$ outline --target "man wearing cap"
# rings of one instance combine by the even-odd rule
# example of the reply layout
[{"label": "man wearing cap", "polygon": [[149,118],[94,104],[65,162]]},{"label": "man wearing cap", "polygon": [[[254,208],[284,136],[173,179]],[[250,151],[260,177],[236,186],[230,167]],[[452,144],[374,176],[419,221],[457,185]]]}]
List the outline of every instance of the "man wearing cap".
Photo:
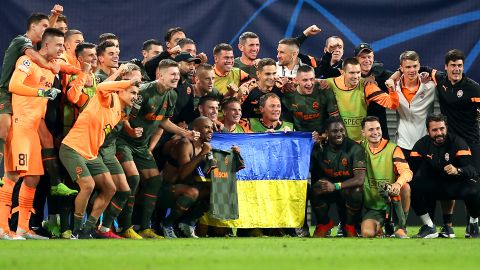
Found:
[{"label": "man wearing cap", "polygon": [[[361,72],[361,77],[366,78],[372,76],[375,80],[378,86],[382,92],[388,93],[388,89],[385,84],[385,81],[394,73],[384,68],[383,63],[377,62],[374,61],[374,51],[370,44],[366,43],[360,43],[354,50],[355,59],[356,58],[360,64]],[[367,108],[367,115],[375,116],[379,118],[384,139],[389,139],[389,135],[388,131],[385,107],[382,106],[377,103],[371,102]]]}]

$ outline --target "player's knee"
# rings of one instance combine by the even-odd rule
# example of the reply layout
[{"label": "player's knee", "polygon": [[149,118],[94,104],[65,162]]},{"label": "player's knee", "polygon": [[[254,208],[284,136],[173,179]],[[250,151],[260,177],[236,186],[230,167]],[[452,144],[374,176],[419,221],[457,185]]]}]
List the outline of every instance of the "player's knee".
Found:
[{"label": "player's knee", "polygon": [[115,185],[112,183],[114,182],[106,184],[103,191],[107,196],[112,197],[113,197],[117,190]]},{"label": "player's knee", "polygon": [[411,189],[409,184],[408,183],[404,183],[406,184],[403,184],[402,189],[401,187],[400,193],[402,197],[410,197],[411,193]]},{"label": "player's knee", "polygon": [[80,188],[81,191],[85,193],[92,194],[95,187],[95,183],[92,181],[86,181],[83,183],[79,184]]},{"label": "player's knee", "polygon": [[186,195],[195,200],[198,198],[199,194],[199,193],[198,189],[194,188],[191,188],[187,190]]},{"label": "player's knee", "polygon": [[374,225],[369,222],[365,222],[364,220],[361,225],[361,231],[362,237],[367,238],[372,238],[376,236],[376,229]]}]

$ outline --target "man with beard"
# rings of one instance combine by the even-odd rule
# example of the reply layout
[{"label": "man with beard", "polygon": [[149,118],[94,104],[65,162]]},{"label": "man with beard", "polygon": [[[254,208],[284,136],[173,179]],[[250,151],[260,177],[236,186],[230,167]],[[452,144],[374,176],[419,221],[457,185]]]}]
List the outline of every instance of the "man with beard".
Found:
[{"label": "man with beard", "polygon": [[325,124],[327,136],[326,145],[316,144],[312,152],[310,167],[312,183],[312,193],[311,198],[312,210],[315,214],[318,224],[314,233],[314,237],[327,237],[333,227],[333,221],[328,217],[329,208],[332,203],[336,203],[338,208],[342,208],[346,213],[346,217],[344,229],[348,237],[356,237],[357,235],[355,228],[356,218],[361,211],[362,201],[362,188],[365,176],[365,152],[361,145],[346,137],[346,130],[344,124],[339,117],[333,117],[328,119]]},{"label": "man with beard", "polygon": [[[414,179],[411,183],[412,197],[412,206],[424,225],[420,229],[416,237],[421,238],[437,238],[438,234],[428,212],[427,206],[433,201],[441,199],[446,200],[459,199],[464,201],[471,218],[478,218],[480,206],[480,191],[476,178],[478,174],[472,160],[472,155],[469,146],[462,138],[451,133],[449,131],[446,117],[440,114],[433,114],[428,116],[426,120],[427,134],[416,143],[411,152],[410,156],[415,174]],[[472,238],[479,238],[478,222],[471,221],[469,233]]]},{"label": "man with beard", "polygon": [[209,199],[210,183],[196,182],[196,171],[199,166],[207,160],[207,156],[211,152],[212,148],[210,144],[213,132],[213,122],[208,118],[204,116],[200,116],[194,120],[192,124],[193,130],[197,131],[200,135],[198,140],[192,142],[187,139],[176,136],[166,143],[163,149],[163,153],[167,160],[163,173],[163,181],[159,196],[161,201],[162,208],[170,208],[171,210],[161,223],[165,238],[177,238],[173,226],[177,219],[180,219],[179,228],[185,236],[193,238],[199,238],[195,235],[194,226],[198,218],[200,218],[208,208],[200,207],[194,207],[184,216],[191,206],[194,205],[197,199],[202,200]]}]

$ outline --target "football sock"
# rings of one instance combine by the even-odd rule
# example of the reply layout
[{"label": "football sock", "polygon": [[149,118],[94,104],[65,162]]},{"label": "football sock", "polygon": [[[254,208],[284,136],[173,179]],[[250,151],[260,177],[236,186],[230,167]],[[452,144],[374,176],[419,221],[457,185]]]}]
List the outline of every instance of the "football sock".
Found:
[{"label": "football sock", "polygon": [[103,217],[102,226],[105,227],[109,228],[112,224],[115,218],[117,218],[120,213],[125,205],[131,192],[129,191],[117,191],[113,197],[106,210],[104,213]]},{"label": "football sock", "polygon": [[33,210],[33,204],[36,188],[33,188],[29,187],[23,182],[20,189],[19,196],[19,210],[18,227],[26,231],[30,230],[29,224],[31,213],[32,208]]},{"label": "football sock", "polygon": [[98,218],[90,215],[85,223],[84,228],[85,230],[89,230],[94,229],[96,228],[96,224],[98,220]]},{"label": "football sock", "polygon": [[477,223],[478,221],[478,217],[476,218],[470,217],[469,220],[470,223]]},{"label": "football sock", "polygon": [[61,179],[60,179],[58,159],[57,160],[56,152],[54,148],[49,148],[47,149],[42,149],[41,152],[42,156],[43,164],[49,176],[51,186],[55,186],[61,183]]},{"label": "football sock", "polygon": [[8,220],[10,216],[12,201],[12,195],[15,184],[16,183],[7,178],[4,178],[4,184],[0,189],[0,228],[2,228],[4,232],[9,230],[9,225]]},{"label": "football sock", "polygon": [[140,222],[140,230],[146,229],[150,227],[150,222],[156,203],[157,199],[157,195],[162,182],[162,176],[158,175],[145,180],[144,185],[142,188],[141,195],[143,199],[143,206],[139,214]]},{"label": "football sock", "polygon": [[84,217],[84,213],[74,213],[74,231],[80,231],[78,230],[82,229],[83,221]]},{"label": "football sock", "polygon": [[135,196],[138,185],[140,181],[140,176],[138,175],[135,175],[131,176],[127,176],[127,181],[131,191],[130,195],[128,197],[127,201],[118,217],[119,226],[123,228],[123,230],[125,230],[129,229],[132,225],[132,217],[133,209],[135,201]]},{"label": "football sock", "polygon": [[452,224],[453,218],[453,214],[443,214],[443,223],[446,224]]},{"label": "football sock", "polygon": [[185,215],[182,221],[182,222],[187,224],[191,226],[194,226],[199,218],[201,217],[208,211],[209,207],[209,202],[206,202],[203,200],[196,202]]},{"label": "football sock", "polygon": [[430,227],[433,227],[434,226],[432,221],[428,213],[423,215],[422,215],[419,217],[424,225],[426,225]]}]

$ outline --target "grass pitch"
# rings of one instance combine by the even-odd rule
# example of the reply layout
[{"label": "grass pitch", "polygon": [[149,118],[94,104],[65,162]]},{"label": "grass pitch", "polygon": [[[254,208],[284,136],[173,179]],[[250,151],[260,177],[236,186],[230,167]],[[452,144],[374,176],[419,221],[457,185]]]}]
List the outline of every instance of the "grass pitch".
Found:
[{"label": "grass pitch", "polygon": [[[56,269],[98,269],[102,270],[115,269],[206,269],[210,270],[219,269],[320,269],[324,268],[335,269],[400,269],[404,270],[423,269],[480,269],[480,239],[465,239],[459,234],[464,228],[457,227],[457,239],[339,239],[335,238],[325,239],[301,238],[225,238],[158,240],[79,240],[75,241],[63,240],[35,241],[0,241],[0,269],[27,269],[31,270]],[[410,228],[411,233],[418,228]]]}]

